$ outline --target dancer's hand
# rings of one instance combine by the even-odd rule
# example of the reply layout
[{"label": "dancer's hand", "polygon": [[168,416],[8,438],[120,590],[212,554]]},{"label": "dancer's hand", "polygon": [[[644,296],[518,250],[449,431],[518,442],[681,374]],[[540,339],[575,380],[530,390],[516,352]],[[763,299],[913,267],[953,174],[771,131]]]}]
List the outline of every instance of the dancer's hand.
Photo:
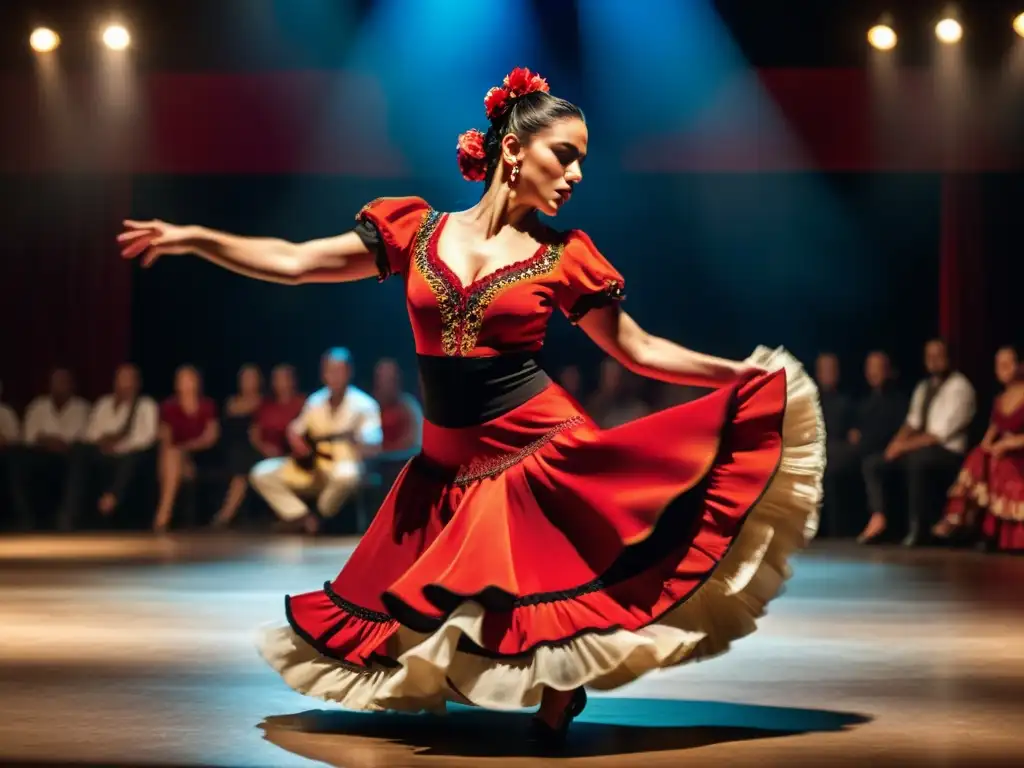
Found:
[{"label": "dancer's hand", "polygon": [[193,237],[193,228],[173,225],[159,220],[141,221],[128,220],[124,221],[125,230],[117,238],[123,259],[133,259],[141,256],[141,265],[149,268],[161,255],[178,255],[188,253],[195,249],[189,244]]}]

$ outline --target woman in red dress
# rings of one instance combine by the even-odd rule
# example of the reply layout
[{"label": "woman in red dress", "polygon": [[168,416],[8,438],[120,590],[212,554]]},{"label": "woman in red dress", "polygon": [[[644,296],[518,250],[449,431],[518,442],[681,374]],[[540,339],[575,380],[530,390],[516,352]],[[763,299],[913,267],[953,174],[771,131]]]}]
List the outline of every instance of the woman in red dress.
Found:
[{"label": "woman in red dress", "polygon": [[[285,598],[287,625],[270,630],[261,638],[260,652],[292,688],[358,709],[442,710],[448,700],[507,710],[540,704],[531,734],[544,745],[557,746],[587,701],[583,686],[612,689],[656,668],[714,656],[749,631],[789,574],[787,558],[815,533],[824,459],[824,436],[816,388],[797,362],[785,352],[760,349],[745,363],[702,355],[646,333],[620,307],[624,279],[583,232],[550,230],[537,215],[556,216],[583,177],[588,132],[579,108],[549,94],[545,80],[518,68],[484,99],[491,128],[460,136],[458,158],[464,177],[487,184],[481,201],[468,211],[442,214],[417,197],[377,199],[358,212],[355,232],[301,244],[246,238],[158,221],[128,222],[120,240],[124,256],[150,264],[161,255],[193,252],[240,273],[291,283],[398,277],[404,284],[423,386],[423,451],[407,464],[341,574],[318,590]],[[535,362],[555,308],[633,372],[669,382],[718,387],[701,399],[603,432]]]},{"label": "woman in red dress", "polygon": [[170,526],[175,505],[182,480],[194,478],[196,456],[212,448],[221,436],[215,402],[202,395],[202,381],[199,373],[193,366],[185,365],[176,370],[173,395],[160,405],[160,431],[159,470],[160,499],[153,526],[156,532],[165,532]]},{"label": "woman in red dress", "polygon": [[981,443],[967,455],[956,483],[950,490],[945,516],[932,531],[935,536],[942,539],[952,538],[958,531],[973,529],[981,513],[980,533],[994,548],[1002,550],[1024,550],[1024,373],[1017,353],[1013,347],[1003,347],[996,353],[994,373],[1005,389],[994,402],[989,426]]}]

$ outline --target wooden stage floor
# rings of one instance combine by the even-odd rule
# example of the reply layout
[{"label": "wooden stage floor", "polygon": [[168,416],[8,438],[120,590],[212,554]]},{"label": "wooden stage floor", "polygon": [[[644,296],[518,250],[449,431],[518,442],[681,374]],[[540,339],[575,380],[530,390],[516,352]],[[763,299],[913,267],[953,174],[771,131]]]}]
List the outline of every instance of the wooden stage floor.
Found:
[{"label": "wooden stage floor", "polygon": [[253,628],[280,618],[282,594],[315,588],[334,575],[351,550],[352,541],[209,535],[192,537],[72,537],[0,539],[0,764],[125,766],[129,765],[336,766],[489,766],[558,764],[568,766],[733,766],[1024,765],[1024,558],[817,544],[799,558],[787,593],[773,603],[759,631],[719,659],[655,674],[609,695],[596,695],[574,728],[564,757],[551,762],[532,756],[522,737],[528,716],[456,709],[447,717],[353,714],[291,692],[252,649]]}]

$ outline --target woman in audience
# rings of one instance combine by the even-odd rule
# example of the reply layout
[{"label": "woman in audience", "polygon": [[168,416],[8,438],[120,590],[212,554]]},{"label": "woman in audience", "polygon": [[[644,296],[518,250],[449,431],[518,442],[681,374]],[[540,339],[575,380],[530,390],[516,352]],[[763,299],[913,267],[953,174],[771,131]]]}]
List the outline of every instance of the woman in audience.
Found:
[{"label": "woman in audience", "polygon": [[244,499],[248,485],[248,474],[251,469],[262,457],[250,440],[250,430],[263,402],[263,379],[260,370],[255,365],[245,365],[239,371],[237,377],[237,392],[226,400],[222,427],[225,462],[231,479],[221,507],[211,522],[217,527],[226,527],[233,521]]},{"label": "woman in audience", "polygon": [[271,374],[271,385],[272,397],[263,402],[254,420],[250,434],[251,443],[258,452],[260,459],[283,456],[288,450],[286,427],[297,418],[305,403],[305,396],[298,391],[294,368],[290,365],[283,364],[275,367]]},{"label": "woman in audience", "polygon": [[195,479],[196,458],[213,447],[220,437],[216,406],[212,400],[203,396],[200,373],[192,366],[186,365],[179,368],[175,374],[174,395],[161,404],[159,472],[160,498],[154,524],[154,531],[165,532],[169,527],[182,480]]},{"label": "woman in audience", "polygon": [[1004,347],[997,352],[995,360],[996,377],[1005,389],[995,400],[989,426],[980,445],[968,454],[957,481],[951,489],[945,516],[933,529],[933,535],[940,539],[948,539],[958,532],[974,529],[981,514],[981,533],[995,548],[1005,550],[1024,550],[1024,377],[1018,354],[1012,347]]}]

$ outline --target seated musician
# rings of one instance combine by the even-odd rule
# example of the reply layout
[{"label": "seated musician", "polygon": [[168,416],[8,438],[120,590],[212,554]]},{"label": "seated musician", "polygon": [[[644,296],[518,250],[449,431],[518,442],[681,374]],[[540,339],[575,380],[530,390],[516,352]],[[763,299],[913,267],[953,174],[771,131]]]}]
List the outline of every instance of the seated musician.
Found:
[{"label": "seated musician", "polygon": [[[351,385],[351,358],[347,348],[334,348],[325,353],[321,361],[321,371],[324,388],[309,397],[299,416],[288,426],[287,435],[291,455],[283,458],[269,458],[256,464],[250,475],[252,485],[281,519],[289,522],[302,520],[307,533],[318,532],[321,518],[333,517],[357,488],[364,472],[364,459],[379,452],[382,440],[381,409],[370,395]],[[315,501],[315,511],[307,507],[307,501]]]}]

